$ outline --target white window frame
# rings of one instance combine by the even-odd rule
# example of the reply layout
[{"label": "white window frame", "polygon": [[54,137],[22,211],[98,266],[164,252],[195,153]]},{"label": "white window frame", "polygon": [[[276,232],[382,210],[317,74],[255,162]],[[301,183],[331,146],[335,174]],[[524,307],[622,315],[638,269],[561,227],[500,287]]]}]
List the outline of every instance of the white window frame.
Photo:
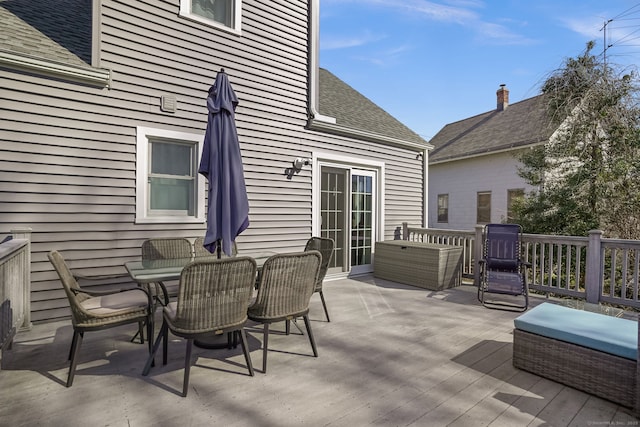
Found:
[{"label": "white window frame", "polygon": [[222,30],[236,34],[241,35],[242,2],[242,0],[232,0],[233,4],[233,27],[229,27],[219,22],[208,19],[199,15],[194,14],[191,12],[192,8],[192,4],[191,0],[180,0],[180,7],[179,16],[210,26],[218,28]]},{"label": "white window frame", "polygon": [[149,186],[148,182],[149,170],[149,144],[153,141],[163,140],[169,142],[195,144],[197,153],[197,166],[201,158],[204,139],[203,135],[152,128],[142,127],[137,127],[136,146],[136,210],[135,223],[202,223],[206,222],[205,209],[205,178],[195,171],[196,198],[195,215],[184,216],[180,215],[149,215]]},{"label": "white window frame", "polygon": [[[375,241],[379,241],[384,240],[385,222],[385,163],[369,159],[346,155],[342,155],[324,152],[313,152],[311,168],[312,174],[312,236],[319,236],[321,227],[320,201],[321,193],[321,166],[334,167],[344,169],[355,169],[375,173],[377,179],[374,185],[377,189],[376,203],[373,215],[376,215],[378,220],[377,227],[374,232],[374,241],[372,241],[372,253],[371,264],[367,265],[372,268],[375,258]],[[365,272],[362,266],[357,266],[354,268],[350,266],[350,270],[337,275],[344,276]],[[350,230],[351,226],[349,223],[348,227]]]}]

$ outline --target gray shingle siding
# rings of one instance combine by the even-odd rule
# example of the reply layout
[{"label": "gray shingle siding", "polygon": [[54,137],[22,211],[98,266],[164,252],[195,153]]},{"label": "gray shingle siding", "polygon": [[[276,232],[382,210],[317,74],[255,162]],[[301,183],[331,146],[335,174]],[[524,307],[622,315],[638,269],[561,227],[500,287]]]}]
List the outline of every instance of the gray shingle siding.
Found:
[{"label": "gray shingle siding", "polygon": [[[415,150],[306,129],[307,115],[308,2],[303,0],[243,1],[242,36],[231,34],[178,17],[179,0],[141,0],[133,2],[102,0],[101,4],[100,67],[111,70],[110,87],[96,87],[45,77],[34,71],[15,70],[0,65],[0,201],[0,236],[17,227],[32,227],[32,321],[40,321],[68,316],[68,303],[46,255],[51,249],[61,250],[72,266],[86,273],[124,273],[123,262],[139,258],[141,241],[150,237],[194,237],[203,235],[205,224],[136,224],[136,126],[203,134],[206,126],[206,94],[219,68],[224,67],[240,100],[236,116],[250,206],[250,227],[237,239],[240,250],[266,249],[280,252],[302,249],[311,232],[312,202],[311,172],[307,169],[289,180],[285,173],[293,159],[319,151],[385,162],[387,207],[384,238],[391,238],[402,221],[422,222],[423,168]],[[43,23],[33,26],[34,18],[24,19],[12,11],[20,7],[23,15],[29,1],[0,0],[0,49],[88,67],[87,46],[76,48],[52,33]],[[160,96],[175,95],[178,104],[175,114],[160,111]],[[41,12],[66,5],[91,5],[90,1],[38,2]],[[25,43],[15,39],[23,36],[33,41]],[[393,130],[395,136],[408,130]],[[75,25],[88,22],[79,18]]]}]

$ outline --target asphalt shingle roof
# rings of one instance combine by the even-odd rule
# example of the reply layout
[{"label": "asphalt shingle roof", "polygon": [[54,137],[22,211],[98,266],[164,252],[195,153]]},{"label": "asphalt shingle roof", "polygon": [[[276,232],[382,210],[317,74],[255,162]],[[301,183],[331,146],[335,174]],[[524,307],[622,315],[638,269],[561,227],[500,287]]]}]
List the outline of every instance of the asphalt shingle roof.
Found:
[{"label": "asphalt shingle roof", "polygon": [[502,111],[494,110],[456,122],[448,124],[429,141],[435,148],[430,152],[429,159],[431,163],[451,160],[515,148],[548,141],[554,129],[550,126],[545,110],[543,95],[539,95],[510,105]]},{"label": "asphalt shingle roof", "polygon": [[71,65],[82,66],[91,65],[92,35],[92,0],[0,0],[0,49],[17,54],[22,54]]},{"label": "asphalt shingle roof", "polygon": [[427,141],[414,132],[370,100],[326,69],[319,68],[319,112],[323,115],[335,118],[337,125],[372,133],[405,141],[427,145]]}]

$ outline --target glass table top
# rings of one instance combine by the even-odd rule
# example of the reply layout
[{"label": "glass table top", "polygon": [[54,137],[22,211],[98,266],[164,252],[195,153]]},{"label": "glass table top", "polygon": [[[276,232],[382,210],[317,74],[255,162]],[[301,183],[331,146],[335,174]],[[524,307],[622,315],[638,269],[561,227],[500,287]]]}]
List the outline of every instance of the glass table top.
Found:
[{"label": "glass table top", "polygon": [[[174,280],[178,280],[184,267],[189,263],[197,259],[206,259],[210,257],[199,257],[195,258],[191,257],[189,258],[166,259],[156,260],[144,260],[130,261],[125,263],[125,267],[132,279],[139,283],[150,283]],[[246,253],[239,254],[236,256],[247,256],[253,258],[256,262],[258,268],[261,268],[265,261],[271,256],[277,254],[274,252],[262,251],[264,252]],[[212,258],[216,259],[212,254]]]}]

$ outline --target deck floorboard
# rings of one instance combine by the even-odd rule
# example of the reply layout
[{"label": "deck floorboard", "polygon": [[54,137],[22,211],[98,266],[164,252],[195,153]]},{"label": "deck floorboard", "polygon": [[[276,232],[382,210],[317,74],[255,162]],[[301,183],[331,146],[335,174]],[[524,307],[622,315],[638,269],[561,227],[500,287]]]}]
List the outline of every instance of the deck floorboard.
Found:
[{"label": "deck floorboard", "polygon": [[[66,389],[67,358],[72,332],[70,320],[43,324],[18,334],[11,350],[4,350],[0,375],[0,424],[8,426],[246,426],[443,426],[538,426],[638,425],[639,421],[626,408],[512,367],[512,321],[519,313],[485,309],[477,301],[474,287],[466,286],[435,292],[366,276],[325,282],[324,291],[332,321],[326,322],[318,294],[313,295],[310,315],[320,357],[314,359],[307,337],[293,327],[291,335],[285,336],[283,324],[274,325],[270,336],[268,373],[262,373],[262,326],[250,323],[246,329],[256,377],[249,377],[241,349],[206,350],[195,347],[188,398],[181,398],[185,341],[170,335],[168,365],[162,366],[160,353],[148,377],[140,376],[146,359],[146,346],[128,341],[136,330],[134,325],[85,334],[73,387]],[[544,299],[532,297],[533,306]]]}]

